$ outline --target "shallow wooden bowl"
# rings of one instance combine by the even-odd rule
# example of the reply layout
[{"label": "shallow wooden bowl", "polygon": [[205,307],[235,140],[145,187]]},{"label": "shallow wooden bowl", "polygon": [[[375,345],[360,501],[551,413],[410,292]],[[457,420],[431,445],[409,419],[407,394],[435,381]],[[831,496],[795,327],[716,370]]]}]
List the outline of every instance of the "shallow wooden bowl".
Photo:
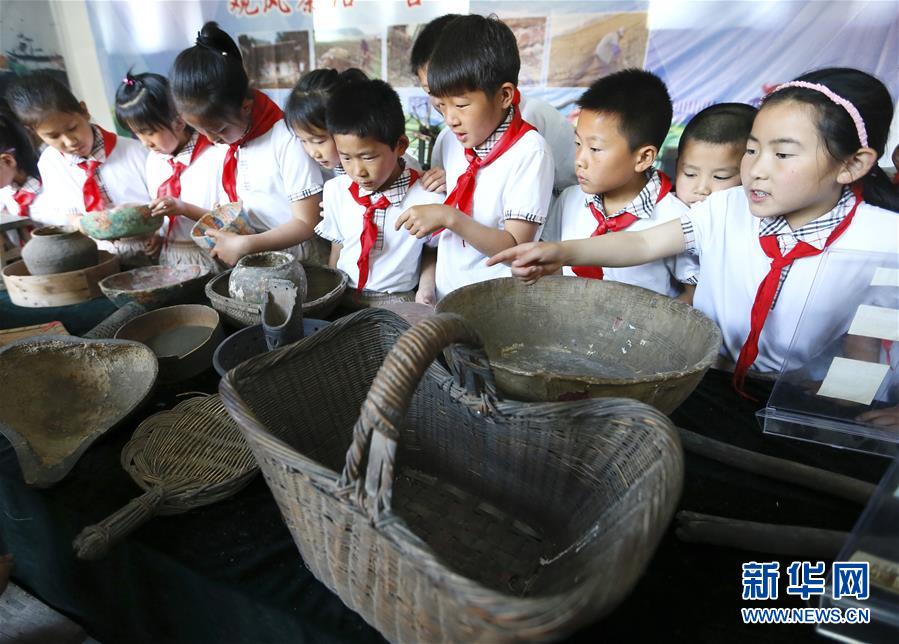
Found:
[{"label": "shallow wooden bowl", "polygon": [[139,343],[121,340],[90,340],[68,336],[37,336],[16,341],[0,349],[0,373],[4,373],[4,384],[0,389],[0,430],[10,441],[17,455],[26,484],[45,488],[64,478],[87,448],[98,438],[115,426],[139,406],[151,392],[158,376],[157,358],[149,348]]},{"label": "shallow wooden bowl", "polygon": [[209,267],[195,265],[179,265],[177,266],[150,266],[138,268],[109,276],[100,282],[99,286],[104,295],[118,307],[124,306],[130,302],[135,302],[149,309],[181,303],[191,303],[203,297],[203,287],[211,276]]},{"label": "shallow wooden bowl", "polygon": [[220,316],[215,310],[207,306],[192,304],[184,304],[157,309],[139,316],[124,324],[115,334],[115,338],[137,341],[145,344],[151,348],[159,361],[161,382],[170,383],[178,382],[199,374],[211,366],[213,353],[223,337]]},{"label": "shallow wooden bowl", "polygon": [[716,325],[701,312],[681,302],[638,287],[612,281],[553,276],[528,287],[512,277],[496,279],[466,286],[448,294],[437,306],[437,311],[457,313],[471,322],[482,337],[500,389],[509,398],[527,401],[553,401],[597,397],[630,397],[655,406],[664,413],[671,413],[694,389],[718,355],[722,337]]}]

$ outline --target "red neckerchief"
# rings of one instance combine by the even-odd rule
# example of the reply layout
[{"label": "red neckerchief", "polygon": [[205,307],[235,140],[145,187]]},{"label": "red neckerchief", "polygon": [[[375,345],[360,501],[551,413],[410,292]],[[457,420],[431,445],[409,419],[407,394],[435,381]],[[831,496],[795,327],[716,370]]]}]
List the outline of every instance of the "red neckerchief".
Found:
[{"label": "red neckerchief", "polygon": [[30,206],[36,198],[36,193],[21,188],[13,194],[13,198],[19,207],[18,216],[25,218],[29,216],[30,212]]},{"label": "red neckerchief", "polygon": [[[157,198],[170,196],[176,199],[180,197],[181,191],[181,186],[180,177],[182,173],[188,166],[192,165],[202,152],[211,145],[210,141],[202,134],[198,134],[189,160],[187,164],[176,161],[174,157],[168,159],[168,162],[172,169],[172,175],[165,181],[161,184],[157,190]],[[165,243],[167,245],[176,221],[176,215],[167,215],[168,227],[166,232]]]},{"label": "red neckerchief", "polygon": [[[454,206],[468,216],[472,216],[473,200],[476,182],[476,176],[480,168],[489,165],[507,151],[523,136],[529,131],[537,129],[522,119],[518,105],[520,101],[520,92],[516,89],[513,97],[512,104],[513,115],[509,126],[493,147],[488,155],[482,159],[477,154],[473,148],[468,148],[463,151],[469,163],[468,167],[458,179],[454,188],[445,201],[445,205]],[[443,229],[434,232],[434,236],[438,235]]]},{"label": "red neckerchief", "polygon": [[[106,206],[96,176],[97,169],[102,163],[95,160],[87,160],[77,164],[86,174],[86,178],[82,188],[85,210],[88,212],[103,210]],[[102,135],[105,155],[107,161],[117,142],[117,136],[95,125]]]},{"label": "red neckerchief", "polygon": [[[639,219],[636,216],[627,212],[607,219],[595,206],[591,198],[588,203],[591,213],[598,223],[597,227],[590,236],[594,237],[603,235],[609,232],[616,232],[627,228]],[[602,280],[604,275],[602,267],[594,266],[572,266],[571,268],[575,275],[586,278]],[[670,191],[672,186],[669,176],[659,171],[660,189],[655,203],[658,204]]]},{"label": "red neckerchief", "polygon": [[237,161],[236,154],[239,147],[267,133],[277,122],[283,118],[283,112],[268,96],[258,90],[254,90],[253,106],[251,114],[251,127],[241,139],[234,143],[230,144],[224,160],[222,179],[222,185],[229,198],[233,202],[238,200],[236,187],[237,171]]},{"label": "red neckerchief", "polygon": [[[385,210],[390,206],[390,202],[384,193],[376,202],[372,203],[371,195],[360,196],[358,183],[352,182],[349,188],[349,192],[356,203],[366,208],[362,215],[363,221],[363,228],[360,238],[361,247],[359,259],[357,263],[359,271],[359,278],[357,284],[357,293],[361,293],[369,277],[370,254],[377,238],[378,229],[374,219],[375,210]],[[410,168],[410,181],[406,192],[410,190],[419,177],[415,170]]]},{"label": "red neckerchief", "polygon": [[737,360],[732,381],[735,390],[744,398],[753,400],[743,389],[746,374],[758,355],[758,341],[775,296],[782,271],[797,259],[817,255],[821,253],[841,236],[849,226],[862,199],[862,191],[860,186],[856,184],[852,188],[856,201],[847,215],[832,231],[826,241],[823,249],[818,249],[804,241],[800,241],[784,257],[781,252],[775,235],[766,235],[758,238],[764,252],[772,261],[768,272],[760,284],[751,309],[751,327]]}]

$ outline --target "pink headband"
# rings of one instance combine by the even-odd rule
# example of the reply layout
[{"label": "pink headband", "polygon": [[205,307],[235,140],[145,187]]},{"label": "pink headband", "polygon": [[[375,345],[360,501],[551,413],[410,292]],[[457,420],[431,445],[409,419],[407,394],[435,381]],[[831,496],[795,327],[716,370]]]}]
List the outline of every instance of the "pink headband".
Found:
[{"label": "pink headband", "polygon": [[851,118],[856,126],[858,137],[862,147],[868,147],[868,139],[864,122],[857,108],[848,100],[838,95],[823,84],[804,82],[806,81],[792,81],[780,85],[773,90],[773,93],[785,88],[796,87],[817,91],[823,94],[834,103],[844,108]]}]

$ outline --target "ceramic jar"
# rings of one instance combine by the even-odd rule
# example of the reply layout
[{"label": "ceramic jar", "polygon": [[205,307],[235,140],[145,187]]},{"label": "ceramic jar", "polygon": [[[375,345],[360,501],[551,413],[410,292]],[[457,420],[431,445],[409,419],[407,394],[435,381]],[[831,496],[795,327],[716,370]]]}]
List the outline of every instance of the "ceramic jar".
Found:
[{"label": "ceramic jar", "polygon": [[269,280],[274,278],[288,280],[297,286],[298,295],[305,299],[307,288],[307,282],[305,272],[302,266],[292,254],[284,252],[263,252],[245,256],[241,258],[231,272],[229,279],[229,297],[242,301],[261,305],[265,302]]},{"label": "ceramic jar", "polygon": [[99,261],[98,248],[93,240],[73,228],[54,226],[46,226],[33,231],[30,240],[22,250],[21,255],[30,274],[35,276],[69,272],[97,265]]}]

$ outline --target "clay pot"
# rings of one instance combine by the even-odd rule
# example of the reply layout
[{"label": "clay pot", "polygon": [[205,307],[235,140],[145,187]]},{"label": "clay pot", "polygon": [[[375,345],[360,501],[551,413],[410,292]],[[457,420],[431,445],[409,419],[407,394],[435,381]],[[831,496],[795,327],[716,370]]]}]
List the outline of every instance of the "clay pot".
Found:
[{"label": "clay pot", "polygon": [[264,304],[269,287],[269,280],[273,278],[287,280],[297,285],[297,295],[304,300],[307,292],[307,282],[304,269],[292,254],[284,252],[263,252],[242,257],[231,272],[229,280],[229,295],[233,298],[247,303]]},{"label": "clay pot", "polygon": [[33,231],[31,239],[22,250],[21,255],[27,269],[32,276],[48,275],[73,271],[97,265],[99,261],[98,248],[93,240],[73,228],[54,226],[45,226]]}]

